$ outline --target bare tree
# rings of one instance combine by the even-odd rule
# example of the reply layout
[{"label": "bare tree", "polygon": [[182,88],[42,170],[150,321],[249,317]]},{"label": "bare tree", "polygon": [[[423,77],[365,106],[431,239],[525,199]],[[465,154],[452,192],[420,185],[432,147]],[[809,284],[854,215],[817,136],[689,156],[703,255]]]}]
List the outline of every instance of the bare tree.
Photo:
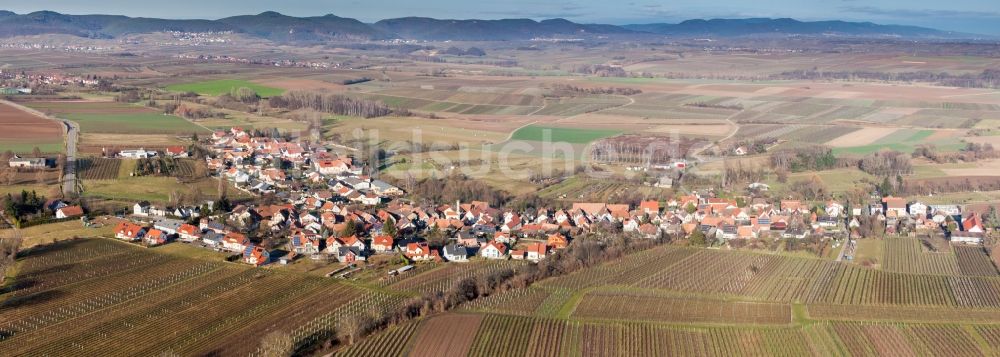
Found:
[{"label": "bare tree", "polygon": [[291,356],[294,351],[294,341],[290,335],[282,331],[272,331],[263,337],[260,343],[263,357],[284,357]]},{"label": "bare tree", "polygon": [[1,238],[0,239],[0,283],[5,282],[7,269],[10,268],[14,264],[22,243],[22,235],[20,230],[14,229]]}]

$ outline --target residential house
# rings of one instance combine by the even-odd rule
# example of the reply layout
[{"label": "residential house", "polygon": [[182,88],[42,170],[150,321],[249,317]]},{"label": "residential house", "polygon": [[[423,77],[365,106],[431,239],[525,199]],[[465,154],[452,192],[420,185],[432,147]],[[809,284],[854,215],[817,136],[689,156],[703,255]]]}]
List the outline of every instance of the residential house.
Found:
[{"label": "residential house", "polygon": [[58,219],[63,219],[83,216],[84,212],[81,206],[68,206],[57,209],[55,212],[55,217]]},{"label": "residential house", "polygon": [[526,251],[526,259],[532,261],[537,262],[545,258],[547,253],[548,248],[545,244],[541,243],[532,243],[527,246]]},{"label": "residential house", "polygon": [[984,229],[981,218],[978,214],[974,213],[968,217],[963,219],[961,227],[963,232],[978,233],[983,233]]},{"label": "residential house", "polygon": [[339,249],[342,247],[353,247],[364,253],[366,249],[365,242],[356,236],[352,235],[347,237],[336,237],[332,236],[327,238],[325,251],[329,254],[339,254]]},{"label": "residential house", "polygon": [[309,255],[319,253],[322,249],[322,245],[323,241],[318,234],[301,230],[297,230],[290,235],[289,241],[290,249],[297,254]]},{"label": "residential house", "polygon": [[154,221],[153,228],[161,230],[169,235],[178,234],[180,227],[185,224],[183,221],[172,219],[159,219]]},{"label": "residential house", "polygon": [[554,249],[562,249],[567,247],[569,243],[568,238],[563,235],[559,233],[555,233],[548,236],[546,244]]},{"label": "residential house", "polygon": [[256,266],[261,266],[266,264],[269,262],[270,258],[269,252],[261,246],[251,244],[246,246],[243,250],[243,258],[244,262]]},{"label": "residential house", "polygon": [[923,203],[919,202],[914,202],[909,204],[908,211],[909,215],[913,217],[926,217],[928,213],[929,206]]},{"label": "residential house", "polygon": [[151,204],[147,201],[142,201],[133,205],[133,215],[140,216],[150,216],[150,210]]},{"label": "residential house", "polygon": [[248,238],[244,235],[240,233],[234,232],[228,232],[223,236],[222,243],[222,247],[225,249],[237,252],[245,251],[251,244]]},{"label": "residential house", "polygon": [[192,242],[196,240],[201,239],[201,231],[199,227],[189,224],[184,224],[178,228],[177,234],[180,240],[188,242]]},{"label": "residential house", "polygon": [[384,253],[391,252],[394,248],[394,240],[392,236],[386,235],[375,235],[372,239],[371,246],[371,250],[377,253]]},{"label": "residential house", "polygon": [[129,241],[139,241],[144,236],[147,231],[146,228],[128,221],[121,221],[116,227],[114,231],[116,238]]},{"label": "residential house", "polygon": [[494,241],[490,241],[485,246],[480,249],[480,256],[489,259],[506,259],[508,250],[506,245]]},{"label": "residential house", "polygon": [[187,148],[183,146],[168,146],[164,151],[166,156],[177,158],[187,158],[189,155]]},{"label": "residential house", "polygon": [[430,249],[429,245],[425,242],[413,242],[408,244],[407,243],[404,253],[405,256],[411,260],[416,261],[430,260]]},{"label": "residential house", "polygon": [[468,251],[465,246],[452,243],[444,247],[444,258],[452,262],[468,262]]},{"label": "residential house", "polygon": [[885,206],[885,215],[893,215],[896,217],[901,217],[908,214],[907,207],[907,201],[903,198],[889,196],[882,199],[882,201]]},{"label": "residential house", "polygon": [[358,261],[365,261],[366,259],[362,250],[355,246],[343,246],[338,248],[336,255],[336,258],[339,262],[347,264],[351,264]]},{"label": "residential house", "polygon": [[223,246],[224,235],[220,233],[211,230],[204,233],[201,238],[202,243],[208,247],[215,248],[219,248]]},{"label": "residential house", "polygon": [[146,233],[142,239],[143,243],[148,246],[155,246],[165,244],[169,241],[169,234],[161,230],[155,228],[150,230]]}]

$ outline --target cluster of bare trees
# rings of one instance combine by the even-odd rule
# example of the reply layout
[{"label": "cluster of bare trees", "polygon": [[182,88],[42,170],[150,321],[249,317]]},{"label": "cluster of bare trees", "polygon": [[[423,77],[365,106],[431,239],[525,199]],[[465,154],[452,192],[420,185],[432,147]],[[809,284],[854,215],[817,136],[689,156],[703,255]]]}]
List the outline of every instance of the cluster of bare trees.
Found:
[{"label": "cluster of bare trees", "polygon": [[579,93],[592,94],[619,95],[629,96],[643,93],[640,89],[633,88],[611,87],[605,88],[601,87],[593,88],[580,87],[564,84],[553,84],[552,89],[559,91],[566,91]]},{"label": "cluster of bare trees", "polygon": [[724,161],[724,168],[723,183],[724,187],[730,187],[736,184],[748,182],[761,182],[767,175],[768,170],[761,166],[750,164],[744,164],[743,161],[736,161],[733,163],[729,161]]},{"label": "cluster of bare trees", "polygon": [[274,108],[281,108],[293,110],[302,109],[311,109],[327,113],[363,117],[368,118],[386,116],[392,113],[391,109],[381,101],[351,98],[344,95],[328,94],[305,91],[290,91],[280,96],[271,97],[268,104]]},{"label": "cluster of bare trees", "polygon": [[928,71],[908,72],[849,71],[823,71],[815,69],[801,70],[788,71],[773,75],[771,79],[800,80],[804,79],[811,80],[830,80],[863,81],[904,82],[914,82],[933,83],[946,86],[974,88],[1000,88],[1000,70],[994,69],[987,69],[977,74],[964,74],[958,75],[945,72],[932,72]]},{"label": "cluster of bare trees", "polygon": [[485,51],[479,48],[475,47],[471,47],[466,49],[463,49],[453,46],[441,51],[440,50],[440,54],[452,55],[457,56],[468,56],[481,57],[486,55]]},{"label": "cluster of bare trees", "polygon": [[1000,190],[1000,177],[980,176],[978,177],[948,177],[937,179],[913,180],[909,180],[902,182],[899,190],[901,194],[916,195],[924,195],[953,192],[974,192]]},{"label": "cluster of bare trees", "polygon": [[704,102],[696,102],[692,103],[686,103],[685,106],[704,108],[724,109],[729,110],[742,110],[745,108],[740,104],[733,104],[729,105],[721,104],[715,104]]},{"label": "cluster of bare trees", "polygon": [[909,155],[896,151],[886,150],[870,154],[859,160],[858,165],[859,169],[867,173],[877,176],[894,176],[912,174],[913,170]]},{"label": "cluster of bare trees", "polygon": [[830,148],[821,146],[809,146],[790,149],[786,149],[773,152],[770,158],[772,167],[777,170],[796,172],[803,171],[817,171],[824,170],[836,167],[839,163]]},{"label": "cluster of bare trees", "polygon": [[592,75],[600,77],[628,77],[628,73],[622,67],[605,65],[584,65],[573,68],[573,72],[578,73]]},{"label": "cluster of bare trees", "polygon": [[804,199],[809,200],[816,200],[826,198],[829,192],[827,186],[819,176],[814,174],[808,179],[796,181],[790,184],[790,191],[797,193]]},{"label": "cluster of bare trees", "polygon": [[626,135],[607,139],[592,144],[590,155],[592,160],[596,161],[621,164],[656,165],[670,164],[675,160],[681,159],[686,157],[689,149],[694,145],[695,141],[684,137],[676,141],[671,138],[650,136]]},{"label": "cluster of bare trees", "polygon": [[1000,157],[1000,153],[989,143],[980,144],[976,143],[968,143],[967,146],[958,152],[948,153],[944,153],[938,152],[936,147],[931,144],[921,145],[916,148],[912,155],[915,158],[924,158],[938,163],[971,162],[984,159],[990,159]]},{"label": "cluster of bare trees", "polygon": [[188,105],[175,103],[172,102],[164,104],[164,113],[176,115],[188,119],[219,118],[224,117],[225,113],[215,111],[205,108],[201,108],[193,107]]},{"label": "cluster of bare trees", "polygon": [[[429,178],[417,181],[411,178],[395,184],[401,185],[411,197],[432,202],[451,202],[460,201],[465,202],[476,200],[488,202],[493,207],[502,207],[513,198],[509,193],[496,189],[484,182],[472,179],[466,176],[457,174],[443,178]],[[385,179],[396,182],[390,178]]]}]

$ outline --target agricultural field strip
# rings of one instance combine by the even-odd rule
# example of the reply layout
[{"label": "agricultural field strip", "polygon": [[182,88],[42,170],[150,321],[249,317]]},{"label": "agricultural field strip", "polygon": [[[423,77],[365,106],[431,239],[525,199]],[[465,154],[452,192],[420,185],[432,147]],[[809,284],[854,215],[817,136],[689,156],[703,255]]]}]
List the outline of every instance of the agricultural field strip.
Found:
[{"label": "agricultural field strip", "polygon": [[633,321],[638,320],[660,322],[700,323],[767,325],[786,325],[792,322],[791,306],[787,304],[758,302],[722,301],[715,301],[698,298],[688,298],[666,297],[628,293],[590,292],[585,295],[572,314],[572,318],[583,319],[612,320]]},{"label": "agricultural field strip", "polygon": [[[139,352],[138,355],[151,355],[162,354],[166,347],[186,355],[193,355],[199,351],[212,350],[226,346],[223,337],[229,335],[235,330],[259,320],[271,318],[280,319],[284,316],[273,316],[274,312],[288,305],[292,305],[302,296],[307,295],[329,283],[321,278],[308,278],[279,273],[274,278],[290,281],[287,289],[275,289],[270,286],[262,289],[265,293],[255,296],[251,296],[252,299],[243,310],[226,312],[211,319],[206,319],[202,316],[193,317],[205,322],[202,326],[188,331],[186,336],[182,336],[164,344],[152,344]],[[242,337],[235,340],[242,342]],[[122,356],[131,355],[122,353]]]},{"label": "agricultural field strip", "polygon": [[579,289],[603,285],[625,285],[642,288],[711,295],[721,294],[725,298],[754,301],[797,302],[816,304],[914,305],[964,307],[1000,307],[1000,279],[992,277],[925,275],[881,271],[816,259],[797,258],[750,253],[671,248],[661,248],[631,256],[618,261],[542,282],[540,286]]},{"label": "agricultural field strip", "polygon": [[[289,333],[298,344],[307,344],[316,342],[325,337],[330,337],[328,333],[335,330],[345,317],[358,314],[371,313],[371,306],[376,306],[379,311],[387,313],[393,311],[404,302],[405,297],[397,294],[389,294],[372,291],[351,300],[328,313],[323,314],[296,328]],[[263,351],[259,349],[250,355],[261,356]]]},{"label": "agricultural field strip", "polygon": [[170,264],[163,264],[112,279],[96,281],[87,284],[70,286],[55,293],[53,300],[46,301],[46,293],[35,294],[28,298],[42,300],[39,304],[29,306],[4,313],[3,320],[0,324],[0,333],[9,336],[42,328],[143,297],[179,283],[219,269],[222,264],[214,263],[191,264],[190,262],[178,261]]},{"label": "agricultural field strip", "polygon": [[393,289],[418,292],[423,293],[445,291],[458,281],[484,273],[493,272],[502,269],[512,268],[515,269],[523,263],[515,261],[489,261],[491,262],[466,264],[461,266],[453,265],[449,265],[440,269],[435,269],[400,281],[390,286]]},{"label": "agricultural field strip", "polygon": [[232,342],[222,343],[222,347],[211,346],[210,350],[196,351],[200,355],[214,352],[220,355],[246,355],[254,351],[257,346],[240,343],[246,340],[261,340],[269,331],[289,331],[299,327],[310,321],[314,316],[327,313],[362,295],[364,290],[351,287],[345,284],[332,283],[318,289],[309,295],[297,298],[302,301],[319,302],[315,308],[309,309],[302,308],[299,304],[288,304],[283,308],[275,311],[266,316],[261,316],[256,323],[251,323],[244,327],[228,332],[226,339]]},{"label": "agricultural field strip", "polygon": [[87,180],[110,180],[118,178],[119,174],[119,170],[122,160],[106,158],[92,158],[90,159],[83,159],[77,160],[78,169],[77,170],[80,179]]},{"label": "agricultural field strip", "polygon": [[[193,292],[201,298],[189,302],[177,301],[150,312],[142,312],[137,316],[130,316],[104,323],[92,332],[71,336],[55,344],[57,350],[63,347],[84,355],[105,354],[113,350],[115,355],[152,355],[156,353],[140,353],[162,350],[169,347],[177,351],[183,351],[185,347],[201,342],[224,327],[232,328],[234,322],[246,320],[277,303],[285,302],[287,298],[300,295],[299,290],[309,291],[307,286],[301,286],[302,280],[273,274],[260,278],[244,275],[228,284],[210,287],[209,292]],[[45,354],[46,346],[39,346],[43,350],[31,353]],[[168,335],[164,331],[173,332]],[[101,337],[95,339],[94,334]]]},{"label": "agricultural field strip", "polygon": [[394,326],[385,331],[364,339],[358,343],[345,349],[338,351],[334,356],[343,357],[395,356],[401,356],[405,355],[412,339],[415,335],[419,323],[415,322],[410,322],[402,325]]},{"label": "agricultural field strip", "polygon": [[983,247],[975,247],[955,246],[952,248],[955,253],[959,269],[962,275],[971,276],[996,276],[1000,273],[989,255]]},{"label": "agricultural field strip", "polygon": [[543,288],[529,287],[531,288],[509,289],[500,293],[491,295],[484,298],[477,299],[463,306],[463,309],[487,312],[499,312],[529,316],[534,314],[550,296],[551,292]]},{"label": "agricultural field strip", "polygon": [[[87,283],[93,280],[123,275],[150,266],[170,261],[170,257],[150,255],[140,251],[131,251],[83,261],[78,263],[53,266],[39,272],[25,274],[16,278],[13,290],[6,296],[16,299],[43,291],[50,290],[66,285],[77,285]],[[5,304],[13,302],[9,298]]]},{"label": "agricultural field strip", "polygon": [[[57,325],[17,335],[10,339],[3,341],[0,345],[12,351],[18,351],[65,338],[71,338],[74,333],[86,334],[87,338],[97,338],[106,336],[101,326],[113,326],[117,320],[117,325],[122,326],[126,323],[135,325],[146,319],[166,314],[160,310],[170,309],[187,304],[192,304],[200,299],[207,299],[213,290],[221,293],[236,286],[232,282],[249,282],[252,274],[247,270],[236,267],[225,267],[205,277],[184,281],[168,289],[127,304],[122,304],[100,315],[90,315],[96,318],[78,318],[65,321]],[[51,334],[51,329],[70,323],[73,325],[59,334]]]},{"label": "agricultural field strip", "polygon": [[810,319],[819,320],[844,321],[869,321],[892,322],[921,323],[947,323],[960,322],[964,324],[998,324],[1000,320],[1000,309],[952,308],[892,306],[848,305],[833,305],[811,304],[806,306]]},{"label": "agricultural field strip", "polygon": [[[720,327],[712,326],[692,327],[625,322],[585,322],[506,315],[486,314],[468,354],[475,356],[577,355],[693,355],[726,356],[821,355],[932,355],[969,356],[988,355],[1000,346],[1000,325],[910,324],[867,322],[820,322],[794,327]],[[404,346],[414,343],[410,338],[397,342]],[[500,345],[495,341],[509,341]],[[986,341],[984,345],[975,341]],[[431,328],[424,324],[421,328]]]},{"label": "agricultural field strip", "polygon": [[952,275],[959,275],[959,268],[955,257],[951,252],[939,253],[922,252],[920,240],[909,238],[886,238],[884,251],[886,252],[884,260],[884,269],[888,271],[919,274]]}]

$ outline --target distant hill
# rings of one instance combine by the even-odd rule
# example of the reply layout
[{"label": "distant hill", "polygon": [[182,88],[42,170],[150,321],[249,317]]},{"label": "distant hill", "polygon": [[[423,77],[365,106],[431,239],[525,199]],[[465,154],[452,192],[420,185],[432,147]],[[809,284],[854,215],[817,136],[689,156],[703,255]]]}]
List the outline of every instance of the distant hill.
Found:
[{"label": "distant hill", "polygon": [[789,36],[795,35],[816,36],[834,35],[853,36],[888,36],[914,38],[968,38],[977,36],[911,26],[881,25],[865,22],[824,21],[804,22],[791,19],[730,19],[690,20],[675,24],[662,23],[620,26],[576,23],[563,19],[553,19],[538,21],[526,19],[474,20],[446,20],[418,17],[388,19],[369,24],[353,19],[329,15],[313,17],[293,17],[270,11],[254,15],[235,16],[216,20],[181,20],[131,17],[116,15],[68,15],[50,11],[40,11],[21,15],[0,9],[0,37],[47,34],[64,34],[94,38],[114,38],[122,35],[166,31],[201,32],[214,31],[232,31],[278,42],[319,42],[333,40],[393,39],[498,41],[540,38],[572,37],[577,38],[605,35],[644,36],[654,34],[688,37],[710,36],[717,37],[764,36],[770,35]]},{"label": "distant hill", "polygon": [[631,33],[634,32],[617,26],[605,25],[591,25],[579,24],[563,19],[554,19],[539,21],[528,19],[476,20],[442,20],[430,18],[414,17],[389,19],[376,22],[373,26],[386,32],[394,34],[401,38],[427,40],[476,40],[480,41],[505,40],[522,40],[541,37]]},{"label": "distant hill", "polygon": [[973,35],[950,32],[915,26],[883,25],[865,22],[827,21],[804,22],[788,18],[773,19],[769,18],[751,18],[747,19],[717,19],[705,20],[699,19],[689,20],[676,24],[660,23],[627,25],[623,27],[631,30],[666,35],[688,37],[699,36],[736,37],[770,35],[804,35],[808,36],[831,35],[870,37],[882,37],[886,36],[916,38],[950,38],[969,37]]},{"label": "distant hill", "polygon": [[217,20],[217,22],[222,23],[247,34],[277,41],[315,41],[335,38],[348,39],[352,38],[371,39],[379,39],[393,37],[355,19],[338,17],[331,14],[319,17],[293,17],[270,11],[255,15],[236,16]]}]

